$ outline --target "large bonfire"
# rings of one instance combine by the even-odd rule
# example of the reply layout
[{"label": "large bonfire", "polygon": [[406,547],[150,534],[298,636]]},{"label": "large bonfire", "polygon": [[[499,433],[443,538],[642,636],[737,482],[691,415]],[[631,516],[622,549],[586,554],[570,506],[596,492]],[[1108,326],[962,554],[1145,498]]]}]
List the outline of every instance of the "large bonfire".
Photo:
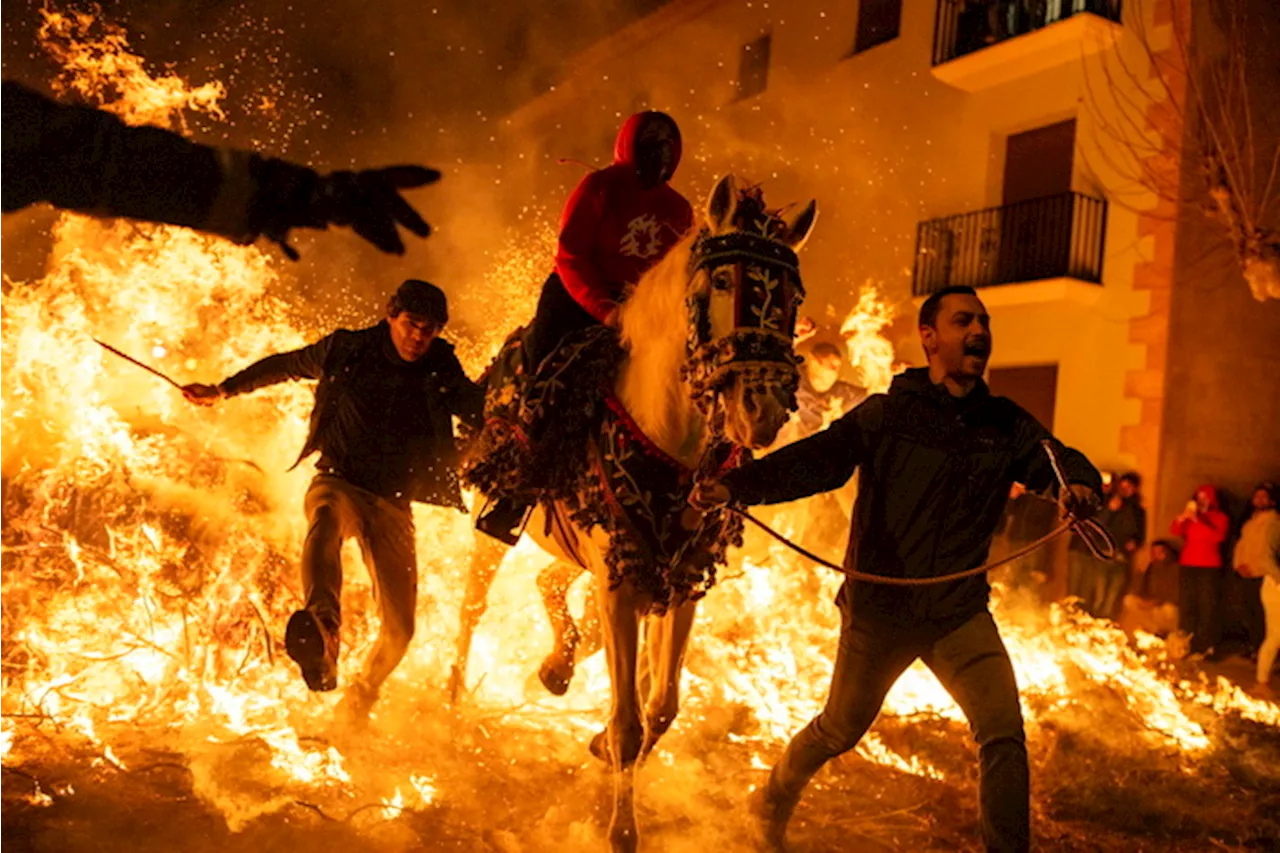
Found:
[{"label": "large bonfire", "polygon": [[[366,733],[350,733],[334,723],[337,696],[309,694],[278,647],[286,617],[301,601],[295,569],[304,530],[300,502],[311,470],[287,470],[304,436],[309,390],[286,385],[207,411],[186,405],[173,389],[107,354],[93,340],[100,337],[186,380],[222,376],[267,353],[301,345],[327,331],[296,316],[273,254],[180,229],[60,215],[45,276],[35,281],[3,281],[3,749],[5,805],[29,826],[121,826],[120,809],[140,815],[126,832],[164,815],[197,821],[210,839],[236,833],[234,847],[273,849],[320,826],[374,850],[455,844],[455,849],[535,850],[598,847],[606,778],[584,749],[608,709],[607,677],[599,657],[584,662],[567,697],[546,697],[530,678],[551,640],[533,581],[546,559],[524,544],[506,560],[475,641],[464,703],[448,710],[443,698],[473,537],[466,517],[440,510],[416,509],[422,581],[417,636]],[[1039,830],[1062,842],[1122,846],[1128,832],[1195,846],[1211,837],[1242,844],[1277,829],[1257,803],[1277,786],[1275,729],[1280,710],[1226,683],[1180,679],[1156,637],[1126,635],[1071,609],[1021,607],[999,594],[996,611],[1021,683],[1038,788]],[[740,840],[740,803],[786,742],[820,707],[831,670],[838,617],[830,603],[840,578],[803,563],[775,544],[751,540],[703,606],[688,661],[681,718],[640,780],[658,849],[729,848]],[[849,798],[819,791],[800,813],[816,846],[826,849],[852,836],[889,845],[954,847],[974,839],[972,761],[961,713],[919,663],[894,687],[881,720],[851,757],[822,779]],[[180,127],[183,109],[220,116],[221,87],[148,74],[119,30],[90,19],[45,11],[44,43],[67,69],[60,84],[136,122]],[[879,332],[893,317],[889,306],[869,286],[843,326],[854,365],[874,391],[887,386],[894,353]],[[361,569],[348,582],[343,666],[363,658],[376,619]],[[185,847],[181,827],[139,838],[93,838],[94,848]],[[496,338],[463,342],[474,375],[500,343]],[[507,262],[480,286],[514,290],[500,278],[524,266]],[[808,510],[797,504],[775,519],[784,528]],[[1205,805],[1216,812],[1191,819],[1181,812]],[[68,829],[58,849],[73,849],[78,832]]]}]

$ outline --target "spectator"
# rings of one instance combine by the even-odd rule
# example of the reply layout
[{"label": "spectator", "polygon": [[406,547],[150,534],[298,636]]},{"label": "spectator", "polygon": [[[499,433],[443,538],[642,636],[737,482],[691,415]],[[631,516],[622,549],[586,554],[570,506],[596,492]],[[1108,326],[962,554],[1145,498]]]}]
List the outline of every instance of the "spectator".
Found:
[{"label": "spectator", "polygon": [[1280,519],[1276,509],[1279,490],[1275,483],[1265,482],[1257,486],[1251,499],[1252,513],[1244,525],[1233,555],[1233,567],[1237,573],[1246,578],[1262,578],[1260,595],[1265,618],[1265,637],[1258,654],[1256,676],[1259,686],[1269,691],[1271,670],[1280,646]]},{"label": "spectator", "polygon": [[1179,553],[1176,544],[1165,538],[1152,543],[1149,563],[1138,571],[1132,594],[1125,596],[1120,621],[1121,627],[1128,632],[1139,630],[1165,637],[1178,629],[1178,599]]},{"label": "spectator", "polygon": [[[798,410],[778,435],[776,446],[783,446],[814,434],[858,405],[867,395],[866,390],[839,378],[845,359],[839,346],[827,341],[811,341],[820,331],[812,318],[802,317],[796,322],[796,346],[804,345],[805,354],[800,373],[800,382],[796,397]],[[804,516],[794,531],[796,540],[813,549],[837,549],[843,547],[847,535],[853,500],[853,486],[847,485],[843,489],[813,497]]]},{"label": "spectator", "polygon": [[1100,618],[1113,619],[1117,617],[1121,597],[1128,584],[1135,554],[1145,541],[1146,515],[1140,499],[1140,476],[1135,472],[1128,472],[1121,477],[1098,516],[1100,522],[1105,526],[1117,548],[1115,559],[1098,562],[1095,571],[1095,584],[1091,601],[1093,605],[1092,614]]},{"label": "spectator", "polygon": [[1213,485],[1202,485],[1183,511],[1171,524],[1171,533],[1182,538],[1184,543],[1180,556],[1179,599],[1180,629],[1191,636],[1189,651],[1193,654],[1214,656],[1214,648],[1218,640],[1220,599],[1223,580],[1221,547],[1228,533],[1229,519],[1219,508],[1217,490]]},{"label": "spectator", "polygon": [[813,345],[804,361],[796,397],[797,401],[798,439],[811,435],[844,415],[867,397],[867,391],[839,378],[845,361],[838,346],[828,342],[820,342]]},{"label": "spectator", "polygon": [[[1073,536],[1068,552],[1067,585],[1066,592],[1067,596],[1079,599],[1086,612],[1095,615],[1099,604],[1097,592],[1101,579],[1100,564],[1079,536]],[[1100,522],[1105,524],[1106,507],[1110,505],[1114,486],[1113,474],[1109,471],[1102,471],[1104,509],[1096,516]]]}]

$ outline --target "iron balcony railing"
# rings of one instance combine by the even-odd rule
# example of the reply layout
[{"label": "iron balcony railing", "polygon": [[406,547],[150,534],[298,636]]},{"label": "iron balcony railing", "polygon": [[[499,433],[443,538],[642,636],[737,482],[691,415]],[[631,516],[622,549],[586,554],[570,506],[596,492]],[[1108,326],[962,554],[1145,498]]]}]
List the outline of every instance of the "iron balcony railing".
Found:
[{"label": "iron balcony railing", "polygon": [[1070,192],[922,222],[918,227],[913,294],[926,295],[953,284],[980,287],[1065,277],[1096,283],[1101,281],[1107,210],[1106,201],[1074,192]]},{"label": "iron balcony railing", "polygon": [[1017,36],[1028,33],[1080,13],[1092,13],[1116,22],[1121,20],[1121,0],[938,0],[934,45],[933,64],[938,65]]}]

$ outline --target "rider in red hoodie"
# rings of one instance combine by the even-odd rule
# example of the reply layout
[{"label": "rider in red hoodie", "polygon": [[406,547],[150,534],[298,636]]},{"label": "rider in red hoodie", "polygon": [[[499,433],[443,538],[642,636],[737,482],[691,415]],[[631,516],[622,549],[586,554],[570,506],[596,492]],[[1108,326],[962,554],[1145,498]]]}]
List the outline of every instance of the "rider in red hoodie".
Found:
[{"label": "rider in red hoodie", "polygon": [[596,323],[611,323],[626,288],[636,283],[692,226],[692,209],[688,201],[669,184],[681,157],[681,136],[675,121],[662,112],[650,111],[633,114],[623,125],[616,138],[613,164],[585,176],[568,200],[562,215],[554,271],[545,283],[527,344],[526,357],[532,367],[552,352],[566,334]]},{"label": "rider in red hoodie", "polygon": [[1223,579],[1222,545],[1228,535],[1229,519],[1219,508],[1216,487],[1206,484],[1197,489],[1194,499],[1171,524],[1171,533],[1182,538],[1185,543],[1180,555],[1179,590],[1179,628],[1192,636],[1191,653],[1209,653],[1217,642],[1219,627],[1218,613]]},{"label": "rider in red hoodie", "polygon": [[[673,118],[661,112],[647,111],[632,115],[623,125],[616,138],[613,164],[585,176],[568,200],[562,216],[554,271],[544,283],[534,320],[524,342],[525,358],[532,371],[554,352],[566,335],[597,324],[615,325],[617,308],[628,288],[663,257],[693,225],[692,205],[669,184],[681,157],[681,134]],[[518,538],[519,530],[529,505],[503,498],[478,521],[477,528],[513,545]]]}]

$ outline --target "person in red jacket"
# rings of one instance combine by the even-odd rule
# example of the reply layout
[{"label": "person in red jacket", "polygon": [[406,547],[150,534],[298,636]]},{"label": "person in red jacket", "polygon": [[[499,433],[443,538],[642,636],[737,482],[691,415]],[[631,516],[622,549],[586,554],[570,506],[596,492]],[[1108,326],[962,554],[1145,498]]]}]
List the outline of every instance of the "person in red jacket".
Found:
[{"label": "person in red jacket", "polygon": [[1217,490],[1213,485],[1201,485],[1193,499],[1171,525],[1171,533],[1182,538],[1184,543],[1179,560],[1179,629],[1191,635],[1190,651],[1194,654],[1210,654],[1218,639],[1219,623],[1218,615],[1223,579],[1222,547],[1229,530],[1229,517],[1219,509]]},{"label": "person in red jacket", "polygon": [[[669,182],[680,160],[682,146],[679,128],[670,116],[654,110],[633,114],[622,126],[616,139],[612,165],[586,175],[569,198],[562,215],[554,270],[544,283],[533,322],[524,341],[525,361],[531,372],[556,350],[565,336],[597,324],[615,325],[618,305],[641,276],[665,256],[693,225],[692,206]],[[512,499],[501,499],[477,522],[477,528],[509,544],[515,544],[530,504]]]}]

